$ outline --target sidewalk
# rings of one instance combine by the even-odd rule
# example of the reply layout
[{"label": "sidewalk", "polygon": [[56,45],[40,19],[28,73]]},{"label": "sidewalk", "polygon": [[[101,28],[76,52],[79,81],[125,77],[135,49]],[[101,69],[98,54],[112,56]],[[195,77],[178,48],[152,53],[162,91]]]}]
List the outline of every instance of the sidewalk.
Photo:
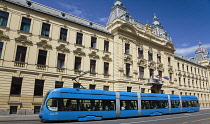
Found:
[{"label": "sidewalk", "polygon": [[[37,114],[33,114],[35,115],[0,115],[0,122],[16,121],[39,121],[40,119],[39,120],[39,115]],[[200,108],[201,112],[203,110],[210,110],[210,107],[205,107],[207,108]]]}]

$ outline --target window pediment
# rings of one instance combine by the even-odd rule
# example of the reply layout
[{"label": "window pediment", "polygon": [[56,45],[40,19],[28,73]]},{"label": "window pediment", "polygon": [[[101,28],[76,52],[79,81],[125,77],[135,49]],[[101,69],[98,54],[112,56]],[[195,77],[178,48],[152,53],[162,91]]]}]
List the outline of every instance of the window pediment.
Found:
[{"label": "window pediment", "polygon": [[149,68],[151,69],[155,69],[156,68],[155,64],[156,64],[154,61],[150,61],[148,65]]},{"label": "window pediment", "polygon": [[25,46],[26,45],[33,45],[32,41],[28,40],[28,37],[24,35],[21,35],[17,38],[15,38],[15,41]]},{"label": "window pediment", "polygon": [[90,57],[94,59],[99,59],[100,58],[99,55],[97,55],[95,51],[91,51],[93,52],[89,54],[89,58]]},{"label": "window pediment", "polygon": [[5,40],[9,40],[9,36],[4,35],[4,33],[1,29],[0,31],[0,40],[3,40],[1,39]]},{"label": "window pediment", "polygon": [[146,68],[147,64],[147,60],[145,59],[139,59],[139,62],[137,63],[138,65],[143,67]]},{"label": "window pediment", "polygon": [[48,43],[46,40],[42,40],[36,44],[38,45],[36,46],[41,47],[45,49],[52,49],[52,46],[49,44]]},{"label": "window pediment", "polygon": [[106,54],[104,57],[101,58],[105,61],[111,62],[113,60],[109,57],[110,56]]},{"label": "window pediment", "polygon": [[133,56],[128,55],[124,57],[125,64],[126,63],[133,64],[132,57]]},{"label": "window pediment", "polygon": [[81,48],[77,48],[77,49],[73,51],[75,55],[76,54],[79,56],[85,56],[86,55],[85,52],[83,52]]},{"label": "window pediment", "polygon": [[64,54],[64,52],[69,53],[71,51],[65,46],[67,45],[61,44],[57,47],[55,48],[59,51],[62,51]]}]

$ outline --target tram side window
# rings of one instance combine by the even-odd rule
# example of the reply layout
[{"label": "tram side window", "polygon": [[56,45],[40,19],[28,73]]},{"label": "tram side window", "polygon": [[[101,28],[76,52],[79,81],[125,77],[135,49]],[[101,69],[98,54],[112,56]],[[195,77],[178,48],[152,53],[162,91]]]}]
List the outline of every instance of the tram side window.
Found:
[{"label": "tram side window", "polygon": [[120,109],[123,110],[137,110],[137,101],[135,100],[121,100],[120,103]]},{"label": "tram side window", "polygon": [[171,108],[179,108],[180,106],[180,101],[171,101]]},{"label": "tram side window", "polygon": [[49,99],[47,103],[47,106],[49,110],[54,111],[106,111],[115,110],[115,101],[113,100],[89,100],[85,99],[81,100],[75,99],[70,99],[64,98],[66,99],[58,98],[56,99]]},{"label": "tram side window", "polygon": [[168,108],[168,101],[160,100],[142,100],[141,103],[141,108],[144,109],[155,109],[164,108]]}]

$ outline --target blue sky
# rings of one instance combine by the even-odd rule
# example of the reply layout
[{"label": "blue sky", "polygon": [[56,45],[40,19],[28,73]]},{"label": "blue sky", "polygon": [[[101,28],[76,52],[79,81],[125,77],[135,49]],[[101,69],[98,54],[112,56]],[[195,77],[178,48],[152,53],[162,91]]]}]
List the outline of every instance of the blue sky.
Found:
[{"label": "blue sky", "polygon": [[[143,23],[152,23],[154,14],[155,12],[160,22],[163,26],[165,31],[167,31],[172,38],[172,40],[176,48],[176,53],[189,57],[194,57],[194,53],[198,46],[198,42],[201,41],[203,47],[207,48],[210,53],[210,0],[122,0],[123,3],[127,10],[134,19],[139,21]],[[110,13],[110,10],[115,0],[31,0],[45,5],[71,14],[94,22],[105,26]]]}]

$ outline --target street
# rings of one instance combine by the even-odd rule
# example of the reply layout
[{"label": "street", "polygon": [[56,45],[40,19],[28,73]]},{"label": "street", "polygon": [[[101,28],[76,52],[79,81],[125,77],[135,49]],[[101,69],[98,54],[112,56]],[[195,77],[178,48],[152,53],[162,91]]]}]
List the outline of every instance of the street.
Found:
[{"label": "street", "polygon": [[[106,123],[113,124],[149,124],[153,123],[158,124],[210,124],[210,110],[206,110],[202,111],[193,113],[188,113],[174,114],[159,116],[138,117],[134,118],[126,118],[116,119],[97,121],[79,122],[75,121],[65,122],[55,122],[54,124],[60,123],[64,123],[83,124],[108,124]],[[9,122],[0,122],[0,124],[41,124],[41,122],[39,121],[13,121]]]}]

